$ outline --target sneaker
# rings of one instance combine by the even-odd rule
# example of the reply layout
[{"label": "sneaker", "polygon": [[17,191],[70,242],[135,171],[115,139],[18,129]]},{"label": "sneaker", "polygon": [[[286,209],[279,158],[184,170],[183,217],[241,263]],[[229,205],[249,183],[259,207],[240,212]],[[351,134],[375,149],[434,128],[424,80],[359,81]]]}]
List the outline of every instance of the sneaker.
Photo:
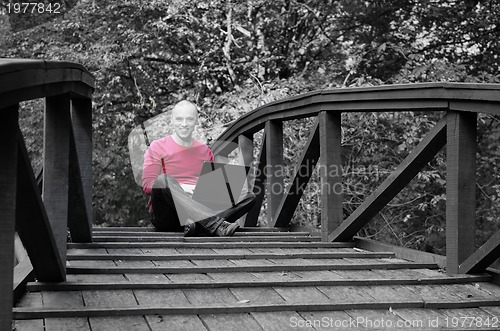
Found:
[{"label": "sneaker", "polygon": [[219,236],[232,236],[239,227],[240,227],[238,223],[237,222],[233,223],[225,222],[227,221],[222,221],[220,225],[217,228],[215,232],[216,235]]},{"label": "sneaker", "polygon": [[196,232],[196,223],[191,223],[184,226],[184,237],[191,237],[195,236]]}]

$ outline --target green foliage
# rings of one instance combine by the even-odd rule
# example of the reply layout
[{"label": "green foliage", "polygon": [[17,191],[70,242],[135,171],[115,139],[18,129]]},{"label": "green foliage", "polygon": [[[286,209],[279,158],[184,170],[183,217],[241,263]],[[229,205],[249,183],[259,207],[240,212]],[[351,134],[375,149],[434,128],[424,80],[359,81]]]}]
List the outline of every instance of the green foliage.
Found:
[{"label": "green foliage", "polygon": [[[134,181],[128,154],[128,136],[134,127],[168,110],[178,99],[187,98],[196,102],[201,108],[201,129],[208,133],[207,140],[212,141],[232,122],[248,111],[269,102],[313,90],[352,86],[441,81],[499,83],[498,59],[500,34],[498,24],[500,1],[368,0],[364,1],[330,0],[205,0],[195,1],[81,0],[64,2],[64,14],[50,17],[0,15],[0,56],[74,61],[82,63],[95,75],[97,83],[93,106],[94,176],[94,206],[96,223],[114,225],[146,224],[145,197]],[[343,129],[344,213],[347,217],[383,180],[421,139],[442,114],[413,112],[409,113],[351,113],[342,115]],[[364,229],[362,235],[406,246],[439,253],[444,252],[446,155],[442,152]],[[484,242],[498,227],[500,190],[497,165],[500,123],[496,117],[481,114],[478,123],[478,244]],[[23,105],[21,125],[36,169],[40,166],[42,105],[36,101]],[[307,140],[312,119],[284,123],[286,165],[292,165]],[[297,210],[295,222],[311,226],[320,225],[320,203],[318,186],[310,185]],[[316,173],[310,183],[318,181]]]}]

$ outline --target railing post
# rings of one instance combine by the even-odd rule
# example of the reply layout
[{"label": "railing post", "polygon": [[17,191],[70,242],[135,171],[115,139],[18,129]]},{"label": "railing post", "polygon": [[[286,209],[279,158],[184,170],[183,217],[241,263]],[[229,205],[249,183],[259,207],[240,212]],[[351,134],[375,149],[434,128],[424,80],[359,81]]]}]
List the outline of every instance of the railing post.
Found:
[{"label": "railing post", "polygon": [[256,226],[258,222],[258,218],[260,214],[262,204],[264,199],[265,191],[265,171],[267,159],[266,158],[266,136],[264,132],[258,156],[257,157],[258,164],[252,164],[251,172],[252,178],[250,187],[253,191],[256,196],[255,202],[254,204],[247,214],[245,220],[245,226],[249,227]]},{"label": "railing post", "polygon": [[266,153],[267,165],[266,169],[267,203],[267,218],[269,226],[274,226],[276,221],[276,214],[284,192],[284,181],[283,177],[284,173],[283,152],[283,125],[281,120],[271,120],[266,122],[265,127],[266,141]]},{"label": "railing post", "polygon": [[66,261],[67,234],[69,171],[70,125],[71,127],[70,114],[71,101],[68,93],[60,96],[50,97],[46,97],[45,108],[44,137],[43,192],[43,199],[49,221],[51,225],[55,241],[59,251],[62,261]]},{"label": "railing post", "polygon": [[[247,167],[250,167],[250,171],[255,170],[252,168],[253,160],[253,135],[248,136],[243,134],[238,136],[238,144],[241,158],[240,163]],[[251,190],[253,181],[254,180],[252,172],[248,172],[247,177],[246,186],[247,190]],[[246,214],[240,218],[240,225],[243,226],[246,224],[246,219],[249,214]]]},{"label": "railing post", "polygon": [[448,111],[447,116],[447,170],[446,193],[446,240],[447,274],[453,274],[458,273],[460,263],[469,257],[475,250],[475,219],[476,199],[475,195],[476,173],[476,147],[477,117],[476,113],[466,112]]},{"label": "railing post", "polygon": [[15,217],[16,203],[17,175],[17,147],[18,105],[1,110],[2,116],[2,127],[0,131],[0,140],[2,144],[0,151],[0,255],[0,330],[12,330],[13,282],[14,252]]},{"label": "railing post", "polygon": [[341,116],[339,112],[335,114],[327,111],[323,111],[319,113],[320,121],[320,132],[319,136],[320,144],[320,165],[321,191],[322,197],[321,201],[322,205],[321,210],[321,233],[322,241],[327,241],[331,232],[341,224],[343,220],[342,201],[342,178],[341,155]]},{"label": "railing post", "polygon": [[92,165],[92,106],[91,99],[71,99],[71,115],[72,133],[70,159],[70,164],[69,201],[70,205],[68,217],[68,221],[73,242],[92,242],[92,236],[93,213],[92,204],[92,186],[93,182]]}]

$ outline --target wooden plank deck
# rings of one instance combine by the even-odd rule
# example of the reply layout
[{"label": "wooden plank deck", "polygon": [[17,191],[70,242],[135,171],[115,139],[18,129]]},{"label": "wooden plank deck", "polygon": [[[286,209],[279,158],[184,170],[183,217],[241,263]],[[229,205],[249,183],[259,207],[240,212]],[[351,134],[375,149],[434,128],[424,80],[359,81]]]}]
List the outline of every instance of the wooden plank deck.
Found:
[{"label": "wooden plank deck", "polygon": [[454,322],[474,323],[461,328],[470,329],[481,321],[484,329],[498,329],[500,322],[500,287],[491,283],[489,275],[446,275],[433,263],[415,263],[399,259],[391,252],[370,252],[356,248],[352,243],[322,243],[305,233],[292,233],[270,229],[243,229],[232,238],[184,238],[179,234],[154,232],[149,228],[94,229],[92,244],[68,244],[67,281],[60,283],[31,282],[27,286],[27,291],[13,310],[15,330],[86,330],[267,330],[399,329],[406,328],[421,329],[452,328]]}]

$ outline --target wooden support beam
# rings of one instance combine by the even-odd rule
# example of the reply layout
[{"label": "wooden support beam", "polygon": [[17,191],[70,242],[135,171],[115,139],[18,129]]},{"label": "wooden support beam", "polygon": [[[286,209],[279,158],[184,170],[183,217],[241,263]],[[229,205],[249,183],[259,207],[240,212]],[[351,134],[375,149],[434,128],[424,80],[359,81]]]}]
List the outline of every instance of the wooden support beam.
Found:
[{"label": "wooden support beam", "polygon": [[275,216],[276,222],[275,227],[288,227],[309,180],[311,177],[319,158],[320,151],[319,136],[319,119],[318,116],[313,126],[307,142],[302,152],[301,156],[298,160],[295,166],[295,171],[292,177],[291,183],[282,199]]},{"label": "wooden support beam", "polygon": [[417,146],[374,192],[329,236],[329,241],[348,241],[365,225],[388,203],[402,190],[435,155],[446,143],[446,118],[442,118],[430,131]]},{"label": "wooden support beam", "polygon": [[34,281],[34,271],[31,263],[29,257],[27,257],[21,261],[14,267],[13,280],[13,303],[17,302],[26,292],[26,286],[28,282]]},{"label": "wooden support beam", "polygon": [[0,330],[12,330],[13,279],[14,257],[14,241],[16,209],[17,169],[17,147],[18,105],[10,107],[1,109],[2,117],[2,127],[0,131],[0,141],[2,145],[0,149],[0,253]]},{"label": "wooden support beam", "polygon": [[265,125],[266,143],[266,154],[267,164],[265,169],[266,175],[267,207],[266,213],[269,226],[275,226],[276,221],[275,216],[284,193],[284,173],[283,150],[283,123],[279,120],[274,120],[272,121],[267,121]]},{"label": "wooden support beam", "polygon": [[343,218],[342,201],[343,203],[342,188],[342,174],[341,151],[341,114],[337,113],[322,111],[319,115],[320,123],[319,123],[320,163],[321,192],[322,196],[321,201],[322,205],[321,210],[321,226],[322,240],[327,241],[331,233],[342,223]]},{"label": "wooden support beam", "polygon": [[30,258],[35,273],[38,279],[42,281],[61,281],[65,280],[65,264],[61,258],[58,248],[56,244],[49,220],[46,213],[34,175],[29,158],[21,132],[19,130],[18,135],[18,172],[17,195],[16,222],[16,228]]},{"label": "wooden support beam", "polygon": [[[240,158],[239,163],[247,167],[252,171],[253,159],[253,135],[248,135],[241,134],[243,135],[238,136],[238,142],[239,152]],[[242,193],[246,193],[248,189],[249,192],[252,188],[253,177],[251,172],[247,175],[246,187],[244,188]],[[240,226],[245,226],[248,214],[246,214],[239,219]]]},{"label": "wooden support beam", "polygon": [[253,161],[253,135],[240,135],[238,138],[238,146],[240,150],[241,160],[242,164],[245,166],[249,167],[252,165]]},{"label": "wooden support beam", "polygon": [[450,111],[447,114],[447,172],[446,195],[446,238],[447,274],[459,273],[459,265],[469,257],[475,250],[475,225],[476,195],[475,191],[476,181],[476,155],[477,113]]},{"label": "wooden support beam", "polygon": [[497,231],[494,235],[479,248],[463,262],[459,265],[459,273],[481,273],[485,271],[491,264],[499,258],[500,254],[500,231]]},{"label": "wooden support beam", "polygon": [[69,197],[68,224],[73,242],[92,242],[92,237],[93,212],[92,205],[92,187],[93,183],[92,166],[92,107],[90,99],[73,99],[71,102],[71,119],[72,129],[70,149],[69,180]]},{"label": "wooden support beam", "polygon": [[266,137],[265,132],[263,133],[261,146],[259,151],[258,160],[258,164],[252,164],[251,172],[252,176],[251,187],[252,191],[256,196],[255,203],[247,214],[245,220],[245,227],[256,227],[258,220],[265,193],[265,188],[266,176],[264,171],[267,165],[266,158]]},{"label": "wooden support beam", "polygon": [[354,237],[354,242],[357,248],[358,248],[372,252],[390,252],[394,253],[397,258],[403,259],[411,261],[418,263],[435,263],[441,268],[445,268],[446,264],[446,258],[445,256],[429,253],[395,245],[389,244],[374,240],[361,237]]},{"label": "wooden support beam", "polygon": [[48,218],[52,226],[52,229],[56,243],[63,261],[66,260],[67,228],[68,212],[69,168],[70,127],[71,123],[70,114],[71,102],[69,94],[52,97],[47,97],[45,104],[44,139],[43,188],[43,200],[45,205]]}]

